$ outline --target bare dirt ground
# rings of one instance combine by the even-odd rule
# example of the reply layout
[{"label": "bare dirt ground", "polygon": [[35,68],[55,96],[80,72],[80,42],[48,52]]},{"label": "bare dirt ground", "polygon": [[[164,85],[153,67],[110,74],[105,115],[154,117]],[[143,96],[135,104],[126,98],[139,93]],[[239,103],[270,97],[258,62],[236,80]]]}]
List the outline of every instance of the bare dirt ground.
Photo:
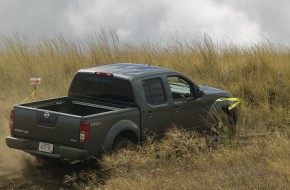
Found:
[{"label": "bare dirt ground", "polygon": [[38,161],[33,157],[25,154],[19,153],[19,154],[14,152],[15,156],[9,158],[9,160],[1,160],[0,189],[59,189],[78,189],[76,183],[81,182],[87,183],[86,179],[74,179],[72,184],[65,179],[75,176],[81,172],[85,172],[89,170],[98,170],[99,167],[96,161],[95,164],[89,163],[80,163],[72,164],[67,162],[63,162],[55,160],[43,161]]},{"label": "bare dirt ground", "polygon": [[[87,170],[98,169],[98,165],[97,162],[91,163],[81,163],[71,164],[67,162],[53,161],[40,161],[36,159],[28,154],[21,151],[16,150],[8,148],[5,142],[5,136],[9,136],[8,123],[7,119],[0,118],[0,120],[4,121],[0,129],[0,139],[2,139],[0,142],[0,189],[64,189],[73,189],[75,184],[65,183],[64,184],[66,177],[71,176],[80,172],[84,172]],[[78,179],[73,181],[78,183]]]}]

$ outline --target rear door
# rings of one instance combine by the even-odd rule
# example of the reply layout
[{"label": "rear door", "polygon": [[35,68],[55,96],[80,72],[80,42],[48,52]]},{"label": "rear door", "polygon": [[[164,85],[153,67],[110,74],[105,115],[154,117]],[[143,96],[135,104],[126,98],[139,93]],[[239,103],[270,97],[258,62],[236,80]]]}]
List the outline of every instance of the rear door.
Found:
[{"label": "rear door", "polygon": [[143,105],[143,113],[141,114],[142,124],[143,130],[159,134],[163,133],[170,125],[172,125],[171,115],[172,113],[170,109],[171,106],[166,93],[165,92],[163,81],[161,77],[152,77],[150,78],[142,79],[140,82],[140,86],[142,87],[141,91],[143,91],[143,93],[139,93],[143,96],[142,99],[144,100]]}]

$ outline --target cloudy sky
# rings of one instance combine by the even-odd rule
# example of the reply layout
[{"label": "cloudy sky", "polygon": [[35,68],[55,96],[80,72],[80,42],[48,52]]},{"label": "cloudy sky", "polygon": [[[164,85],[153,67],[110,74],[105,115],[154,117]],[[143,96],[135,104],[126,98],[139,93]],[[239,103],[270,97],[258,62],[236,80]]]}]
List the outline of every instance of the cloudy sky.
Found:
[{"label": "cloudy sky", "polygon": [[168,41],[172,36],[189,37],[193,37],[205,33],[215,36],[218,40],[228,40],[238,43],[255,43],[264,38],[287,43],[290,42],[290,0],[188,0],[81,0],[0,0],[0,34],[9,35],[12,31],[16,31],[33,36],[48,36],[60,33],[71,38],[82,38],[97,33],[102,29],[109,29],[115,31],[121,40],[139,43],[145,40],[156,41],[154,40]]}]

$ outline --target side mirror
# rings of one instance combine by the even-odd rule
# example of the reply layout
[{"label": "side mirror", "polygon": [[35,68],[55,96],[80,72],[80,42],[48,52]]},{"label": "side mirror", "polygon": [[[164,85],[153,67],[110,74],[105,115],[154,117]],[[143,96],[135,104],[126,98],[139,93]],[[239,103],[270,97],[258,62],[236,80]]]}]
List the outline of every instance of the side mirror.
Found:
[{"label": "side mirror", "polygon": [[197,88],[196,93],[197,98],[199,98],[203,96],[204,95],[204,91],[199,88]]}]

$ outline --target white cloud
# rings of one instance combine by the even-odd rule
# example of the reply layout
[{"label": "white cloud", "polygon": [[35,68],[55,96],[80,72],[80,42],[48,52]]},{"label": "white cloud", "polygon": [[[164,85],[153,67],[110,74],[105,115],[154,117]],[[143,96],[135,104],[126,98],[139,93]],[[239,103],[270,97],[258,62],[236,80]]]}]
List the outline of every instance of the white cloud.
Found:
[{"label": "white cloud", "polygon": [[290,6],[290,1],[284,0],[277,1],[249,0],[240,1],[230,0],[150,0],[86,0],[82,1],[78,0],[31,0],[27,1],[19,0],[0,0],[0,34],[7,34],[16,29],[21,32],[28,34],[43,35],[49,35],[61,32],[68,37],[86,38],[90,34],[98,33],[102,29],[110,29],[115,31],[120,39],[137,43],[148,39],[153,41],[157,39],[161,41],[167,41],[171,37],[177,35],[180,37],[195,37],[203,33],[208,33],[214,36],[220,40],[230,40],[240,43],[250,43],[259,41],[262,36],[285,41],[289,38],[290,32],[290,11],[287,10]]},{"label": "white cloud", "polygon": [[53,0],[48,1],[44,0],[31,0],[27,1],[17,0],[0,0],[0,16],[1,20],[0,25],[0,34],[9,35],[12,31],[17,30],[17,31],[25,34],[44,35],[51,33],[59,32],[64,31],[60,22],[60,21],[63,16],[63,9],[67,6],[68,2],[72,2],[72,0],[61,0],[63,1]]},{"label": "white cloud", "polygon": [[90,0],[85,3],[79,1],[69,6],[66,11],[67,13],[67,20],[72,29],[76,35],[82,35],[85,33],[90,33],[98,31],[98,29],[103,28],[108,28],[116,31],[118,35],[121,39],[128,40],[144,39],[144,37],[150,37],[152,33],[156,32],[156,27],[158,27],[160,21],[160,17],[162,17],[164,10],[163,4],[158,3],[158,1],[148,1],[144,2],[139,0],[113,0],[109,1],[103,0]]},{"label": "white cloud", "polygon": [[75,35],[79,36],[95,32],[99,28],[109,28],[115,30],[120,39],[136,42],[148,39],[158,39],[165,40],[177,33],[180,36],[193,36],[202,33],[209,33],[223,39],[230,39],[240,43],[248,41],[256,42],[260,39],[261,33],[258,25],[251,21],[245,13],[225,4],[217,3],[213,0],[178,0],[180,1],[168,0],[145,1],[137,0],[113,0],[109,1],[103,0],[90,0],[86,1],[78,1],[70,5],[66,10],[67,20]]},{"label": "white cloud", "polygon": [[183,0],[182,3],[174,3],[173,1],[167,13],[167,18],[163,22],[163,31],[174,30],[178,31],[185,34],[188,33],[192,34],[203,33],[208,33],[223,39],[224,40],[233,40],[239,43],[243,43],[249,41],[255,42],[260,40],[260,36],[261,32],[258,25],[257,25],[249,19],[245,13],[235,9],[231,7],[226,4],[217,3],[214,0],[210,1],[197,0],[193,1],[187,0]]},{"label": "white cloud", "polygon": [[268,1],[260,0],[235,1],[233,0],[220,0],[236,9],[237,9],[246,13],[250,19],[254,22],[259,26],[261,31],[263,31],[264,35],[272,40],[279,40],[285,42],[290,42],[289,35],[290,37],[290,27],[289,23],[290,19],[290,10],[289,12],[290,4],[290,0],[266,0]]}]

